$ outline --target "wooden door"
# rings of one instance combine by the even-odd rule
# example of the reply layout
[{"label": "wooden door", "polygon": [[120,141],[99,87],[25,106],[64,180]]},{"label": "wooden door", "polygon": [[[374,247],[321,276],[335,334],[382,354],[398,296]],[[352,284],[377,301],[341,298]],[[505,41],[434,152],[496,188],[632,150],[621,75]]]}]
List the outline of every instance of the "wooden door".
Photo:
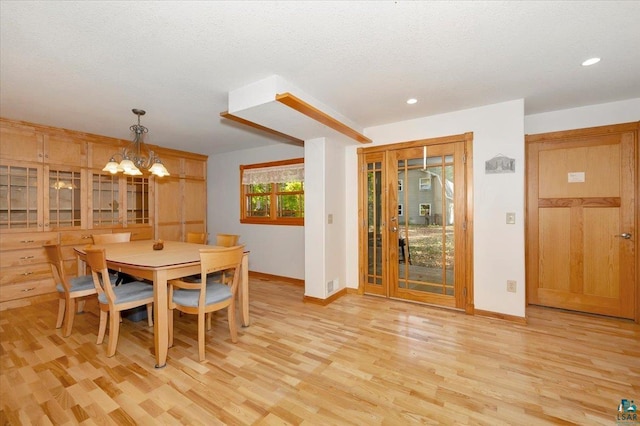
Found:
[{"label": "wooden door", "polygon": [[635,158],[637,147],[637,122],[624,125],[611,126],[527,136],[527,293],[528,303],[632,319],[636,317],[637,284],[636,279],[636,195]]},{"label": "wooden door", "polygon": [[471,162],[465,159],[471,156],[472,133],[460,135],[359,149],[360,177],[360,218],[362,223],[359,246],[361,281],[360,289],[363,293],[407,300],[472,311],[473,307],[471,247],[472,243],[470,180],[472,175]]},{"label": "wooden door", "polygon": [[398,244],[390,252],[389,273],[390,293],[393,297],[453,308],[465,309],[465,289],[467,282],[465,275],[466,209],[465,203],[466,193],[464,156],[466,141],[461,138],[455,142],[426,145],[389,151],[388,156],[388,186],[389,242]]}]

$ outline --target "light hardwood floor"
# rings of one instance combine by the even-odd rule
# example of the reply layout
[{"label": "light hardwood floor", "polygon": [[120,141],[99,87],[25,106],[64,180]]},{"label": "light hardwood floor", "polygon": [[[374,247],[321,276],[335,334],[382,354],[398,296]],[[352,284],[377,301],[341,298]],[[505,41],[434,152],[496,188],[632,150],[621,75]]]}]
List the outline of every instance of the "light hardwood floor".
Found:
[{"label": "light hardwood floor", "polygon": [[55,326],[57,301],[0,312],[0,424],[95,424],[370,425],[441,424],[504,425],[589,424],[616,425],[617,407],[623,398],[640,402],[640,326],[631,322],[534,307],[529,309],[527,326],[408,303],[348,294],[327,306],[302,303],[303,288],[283,283],[251,279],[251,327],[239,329],[239,343],[231,344],[225,315],[218,315],[207,337],[206,363],[197,362],[196,320],[190,316],[176,317],[175,347],[170,348],[167,368],[154,370],[152,330],[144,322],[123,321],[117,354],[112,358],[105,357],[106,345],[95,346],[98,321],[96,302],[87,303],[87,313],[76,316],[71,337],[64,339]]}]

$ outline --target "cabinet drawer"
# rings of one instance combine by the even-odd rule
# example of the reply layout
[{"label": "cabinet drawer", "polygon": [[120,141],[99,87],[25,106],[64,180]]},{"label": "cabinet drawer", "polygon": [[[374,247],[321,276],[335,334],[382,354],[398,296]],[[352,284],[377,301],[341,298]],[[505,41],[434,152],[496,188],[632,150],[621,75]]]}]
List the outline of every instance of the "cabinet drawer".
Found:
[{"label": "cabinet drawer", "polygon": [[40,280],[6,285],[0,286],[0,302],[28,297],[56,292],[55,285],[53,279],[48,279],[46,280]]},{"label": "cabinet drawer", "polygon": [[3,268],[0,274],[0,286],[11,284],[15,284],[38,280],[52,279],[52,272],[49,264],[43,263],[37,264]]},{"label": "cabinet drawer", "polygon": [[60,244],[63,246],[78,246],[90,244],[93,244],[92,235],[95,234],[100,234],[111,233],[111,230],[106,229],[89,229],[91,230],[73,231],[65,231],[60,233]]},{"label": "cabinet drawer", "polygon": [[[51,243],[58,243],[58,234],[55,232],[34,232],[32,233],[12,233],[0,234],[0,251],[19,250],[33,248],[41,248],[44,244]],[[6,256],[4,253],[2,257]]]},{"label": "cabinet drawer", "polygon": [[44,248],[40,247],[41,248],[36,248],[3,252],[0,257],[0,268],[31,265],[41,263],[46,264],[46,254]]}]

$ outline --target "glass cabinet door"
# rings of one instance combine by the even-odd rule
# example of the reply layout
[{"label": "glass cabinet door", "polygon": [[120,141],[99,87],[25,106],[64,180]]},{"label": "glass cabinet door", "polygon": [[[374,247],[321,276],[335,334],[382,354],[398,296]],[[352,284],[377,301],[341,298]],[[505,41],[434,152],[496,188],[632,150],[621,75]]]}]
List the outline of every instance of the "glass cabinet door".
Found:
[{"label": "glass cabinet door", "polygon": [[0,229],[31,229],[35,230],[42,226],[40,206],[42,197],[38,194],[38,175],[40,168],[36,167],[22,167],[6,165],[0,165]]},{"label": "glass cabinet door", "polygon": [[149,224],[149,178],[129,176],[126,178],[127,184],[127,224]]},{"label": "glass cabinet door", "polygon": [[117,175],[97,174],[92,174],[92,219],[94,228],[101,227],[108,227],[115,226],[120,224],[120,203],[119,178]]},{"label": "glass cabinet door", "polygon": [[50,170],[49,173],[48,191],[49,191],[48,227],[52,229],[81,227],[81,176],[80,172],[72,171],[66,171]]}]

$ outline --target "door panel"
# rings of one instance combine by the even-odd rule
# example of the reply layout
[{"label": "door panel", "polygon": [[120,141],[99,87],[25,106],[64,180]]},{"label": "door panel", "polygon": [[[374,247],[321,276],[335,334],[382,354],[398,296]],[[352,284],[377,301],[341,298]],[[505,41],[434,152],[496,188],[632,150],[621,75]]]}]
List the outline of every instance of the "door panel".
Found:
[{"label": "door panel", "polygon": [[[637,138],[635,129],[621,125],[532,136],[527,137],[528,184],[527,209],[528,218],[527,295],[529,303],[627,318],[635,318],[636,279],[635,262],[635,168],[634,162]],[[627,239],[620,237],[625,232],[634,237]]]}]

